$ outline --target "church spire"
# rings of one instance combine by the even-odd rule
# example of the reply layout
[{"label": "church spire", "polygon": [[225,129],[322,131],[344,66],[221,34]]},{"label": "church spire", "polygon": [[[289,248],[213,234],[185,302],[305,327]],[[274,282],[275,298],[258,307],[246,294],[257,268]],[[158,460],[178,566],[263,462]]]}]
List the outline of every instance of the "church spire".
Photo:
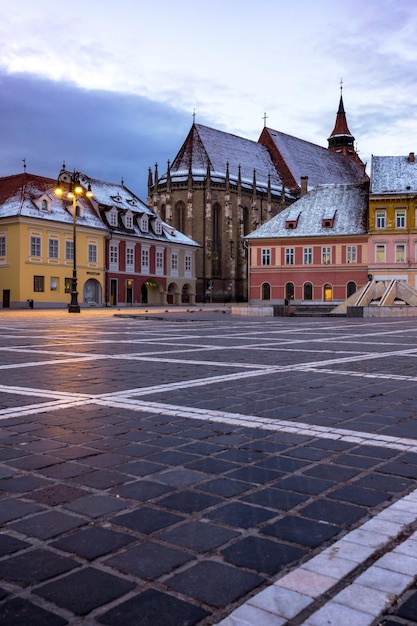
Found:
[{"label": "church spire", "polygon": [[355,154],[354,143],[355,139],[348,127],[342,94],[343,86],[342,80],[340,88],[341,91],[338,112],[337,110],[336,122],[333,130],[328,140],[328,144],[329,150],[342,154],[346,156],[351,156]]}]

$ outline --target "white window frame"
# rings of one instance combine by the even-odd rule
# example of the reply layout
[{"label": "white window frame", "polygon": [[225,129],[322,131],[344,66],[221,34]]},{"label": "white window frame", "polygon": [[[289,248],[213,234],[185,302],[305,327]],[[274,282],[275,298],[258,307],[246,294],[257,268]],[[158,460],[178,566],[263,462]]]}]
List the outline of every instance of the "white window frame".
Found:
[{"label": "white window frame", "polygon": [[130,230],[133,228],[133,215],[131,211],[128,211],[125,215],[125,227]]},{"label": "white window frame", "polygon": [[6,235],[4,234],[0,234],[0,259],[4,261],[6,258],[7,248],[7,244]]},{"label": "white window frame", "polygon": [[59,260],[59,241],[57,237],[49,237],[48,242],[48,259],[51,260],[55,260],[53,261]]},{"label": "white window frame", "polygon": [[349,264],[353,264],[357,263],[357,246],[355,245],[348,245],[346,249],[346,262]]},{"label": "white window frame", "polygon": [[133,271],[134,267],[134,246],[132,245],[127,245],[126,248],[126,270]]},{"label": "white window frame", "polygon": [[295,263],[295,248],[291,247],[289,248],[285,248],[285,265],[294,265]]},{"label": "white window frame", "polygon": [[113,271],[118,271],[119,267],[119,246],[118,242],[111,241],[109,245],[109,269]]},{"label": "white window frame", "polygon": [[74,243],[72,239],[66,239],[65,244],[65,260],[68,262],[72,262],[74,258]]},{"label": "white window frame", "polygon": [[[375,263],[385,263],[386,261],[386,244],[384,243],[375,243]],[[383,259],[378,258],[381,256]]]},{"label": "white window frame", "polygon": [[39,235],[31,235],[30,238],[30,257],[35,258],[41,258],[42,254],[42,237]]},{"label": "white window frame", "polygon": [[89,242],[88,245],[88,263],[91,264],[96,265],[98,261],[97,262],[98,256],[98,252],[97,243],[93,242]]},{"label": "white window frame", "polygon": [[386,210],[384,209],[377,209],[375,213],[375,221],[376,229],[385,229],[386,227]]},{"label": "white window frame", "polygon": [[262,248],[261,251],[261,265],[264,266],[270,266],[271,264],[271,249],[269,248]]},{"label": "white window frame", "polygon": [[144,272],[149,273],[150,261],[150,250],[149,246],[142,246],[141,255],[141,271]]},{"label": "white window frame", "polygon": [[149,220],[148,215],[145,214],[141,216],[140,223],[140,230],[144,233],[148,233],[149,229]]},{"label": "white window frame", "polygon": [[171,251],[171,275],[174,276],[178,276],[179,259],[179,255],[177,251]]},{"label": "white window frame", "polygon": [[402,229],[406,228],[406,213],[405,209],[397,209],[395,212],[395,218],[396,228],[398,229]]},{"label": "white window frame", "polygon": [[396,243],[395,246],[395,263],[405,263],[406,261],[406,244],[404,243]]},{"label": "white window frame", "polygon": [[331,254],[331,246],[323,246],[322,249],[322,256],[321,261],[322,259],[322,265],[331,265],[332,261]]},{"label": "white window frame", "polygon": [[303,250],[303,264],[305,265],[309,265],[313,263],[313,248],[311,247],[305,247]]},{"label": "white window frame", "polygon": [[186,277],[190,277],[192,272],[192,258],[191,254],[185,254],[184,259],[184,263],[185,275]]},{"label": "white window frame", "polygon": [[109,214],[109,222],[110,226],[115,227],[119,226],[118,225],[118,213],[116,209],[112,209]]},{"label": "white window frame", "polygon": [[156,248],[155,253],[155,273],[158,275],[163,275],[164,271],[164,249],[162,248]]}]

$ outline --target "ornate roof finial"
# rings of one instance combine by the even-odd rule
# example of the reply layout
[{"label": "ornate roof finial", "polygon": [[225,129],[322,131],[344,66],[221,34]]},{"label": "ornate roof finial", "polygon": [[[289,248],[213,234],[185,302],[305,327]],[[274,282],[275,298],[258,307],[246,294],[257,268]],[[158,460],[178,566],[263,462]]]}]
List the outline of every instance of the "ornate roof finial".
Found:
[{"label": "ornate roof finial", "polygon": [[262,119],[263,119],[264,123],[264,129],[266,126],[266,121],[268,118],[268,117],[265,111],[264,114],[264,115]]},{"label": "ornate roof finial", "polygon": [[24,173],[26,173],[26,159],[24,158],[21,160],[23,161]]},{"label": "ornate roof finial", "polygon": [[193,124],[195,124],[195,119],[196,115],[195,108],[193,110],[193,116],[192,114],[193,120]]}]

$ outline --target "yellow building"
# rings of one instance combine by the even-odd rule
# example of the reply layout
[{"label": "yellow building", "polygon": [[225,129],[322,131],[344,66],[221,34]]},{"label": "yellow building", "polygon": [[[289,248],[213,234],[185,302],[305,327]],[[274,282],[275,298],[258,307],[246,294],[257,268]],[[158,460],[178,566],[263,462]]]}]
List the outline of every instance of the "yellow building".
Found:
[{"label": "yellow building", "polygon": [[372,156],[371,183],[369,201],[369,212],[368,265],[370,275],[377,280],[391,280],[395,279],[405,281],[412,287],[417,288],[417,162],[413,152],[406,156]]},{"label": "yellow building", "polygon": [[[70,300],[74,248],[73,235],[73,211],[71,202],[65,202],[54,195],[55,180],[24,173],[0,179],[0,294],[3,308],[18,308],[23,306],[66,307]],[[86,198],[78,198],[77,203],[76,244],[76,255],[79,301],[81,305],[102,305],[104,297],[104,243],[107,230]]]}]

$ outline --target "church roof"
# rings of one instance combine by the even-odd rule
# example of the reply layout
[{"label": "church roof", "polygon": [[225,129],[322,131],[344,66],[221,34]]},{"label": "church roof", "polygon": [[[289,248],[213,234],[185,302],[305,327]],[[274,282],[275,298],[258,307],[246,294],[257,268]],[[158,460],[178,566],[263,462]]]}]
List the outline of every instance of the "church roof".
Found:
[{"label": "church roof", "polygon": [[261,239],[279,238],[294,239],[298,237],[330,237],[345,235],[355,235],[366,234],[366,219],[368,200],[366,185],[362,184],[327,184],[318,186],[245,238],[250,240]]},{"label": "church roof", "polygon": [[365,174],[364,167],[360,166],[345,156],[337,154],[326,148],[270,128],[264,128],[259,141],[271,145],[272,157],[277,159],[277,166],[284,181],[285,186],[289,188],[300,187],[302,177],[308,176],[308,188],[311,189],[321,184],[336,184],[361,183]]},{"label": "church roof", "polygon": [[329,138],[330,139],[337,136],[347,136],[352,139],[354,139],[348,127],[347,122],[343,101],[342,94],[340,98],[339,106],[336,118],[335,126]]},{"label": "church roof", "polygon": [[417,163],[413,152],[406,156],[372,156],[371,165],[371,193],[378,194],[413,193],[417,193]]},{"label": "church roof", "polygon": [[194,123],[185,141],[174,160],[170,169],[172,179],[182,176],[187,178],[190,167],[194,176],[205,176],[209,165],[212,180],[218,178],[224,180],[226,175],[226,165],[229,164],[229,174],[231,182],[237,180],[240,165],[242,184],[252,186],[255,169],[257,186],[266,188],[268,184],[268,175],[270,175],[272,189],[281,191],[282,183],[266,147],[257,142],[199,124]]}]

